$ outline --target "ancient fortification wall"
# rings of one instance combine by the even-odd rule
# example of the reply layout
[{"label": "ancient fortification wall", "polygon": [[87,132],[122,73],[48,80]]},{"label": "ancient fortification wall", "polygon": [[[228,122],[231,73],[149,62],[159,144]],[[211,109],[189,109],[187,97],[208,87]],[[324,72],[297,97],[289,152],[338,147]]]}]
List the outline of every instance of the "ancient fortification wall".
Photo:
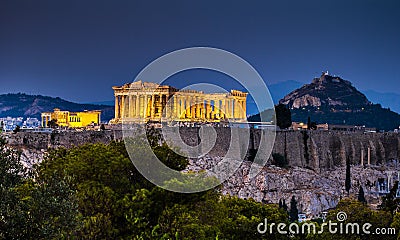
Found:
[{"label": "ancient fortification wall", "polygon": [[122,131],[106,131],[102,132],[98,131],[86,131],[84,132],[69,132],[45,133],[21,132],[17,133],[13,133],[1,134],[7,141],[8,145],[15,147],[36,149],[37,150],[46,150],[49,148],[55,148],[64,147],[69,148],[73,146],[81,145],[87,143],[95,143],[99,142],[103,143],[107,143],[113,140],[117,140],[122,139]]},{"label": "ancient fortification wall", "polygon": [[[371,164],[380,164],[395,159],[400,159],[400,134],[392,133],[354,133],[319,131],[282,131],[276,133],[276,140],[273,149],[273,153],[278,153],[286,157],[290,166],[295,166],[304,167],[318,171],[328,170],[338,166],[344,166],[347,158],[355,165],[360,164],[362,151],[364,152],[364,164],[367,164],[368,154],[368,147],[370,150]],[[15,134],[12,133],[4,135],[10,146],[25,148],[30,148],[39,150],[44,149],[62,147],[69,147],[86,143],[91,143],[100,142],[105,143],[115,140],[122,140],[122,132],[117,130],[100,132],[93,131],[81,132],[39,133],[28,133],[22,132]],[[232,152],[228,153],[230,157],[240,156],[245,157],[247,148],[264,151],[271,142],[262,142],[260,146],[261,135],[266,133],[265,130],[251,129],[249,138],[250,142],[236,141],[237,136],[246,136],[249,130],[241,129],[237,129],[233,132],[228,128],[216,128],[216,136],[217,140],[214,146],[208,154],[211,156],[225,156],[230,145]],[[179,130],[181,138],[184,142],[191,146],[195,146],[202,142],[198,134],[199,128],[182,128]]]}]

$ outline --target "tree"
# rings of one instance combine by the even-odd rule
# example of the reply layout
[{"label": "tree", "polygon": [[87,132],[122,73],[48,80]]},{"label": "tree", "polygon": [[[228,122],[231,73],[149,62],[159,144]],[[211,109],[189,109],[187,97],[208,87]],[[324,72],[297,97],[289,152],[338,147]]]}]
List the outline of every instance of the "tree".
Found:
[{"label": "tree", "polygon": [[52,128],[57,128],[59,126],[56,119],[52,119],[47,123],[47,127]]},{"label": "tree", "polygon": [[400,204],[400,199],[395,197],[398,189],[398,181],[396,181],[392,188],[390,190],[388,194],[382,197],[382,202],[380,206],[379,204],[379,209],[387,211],[393,214],[397,211],[398,207]]},{"label": "tree", "polygon": [[279,104],[275,106],[276,118],[277,126],[282,129],[286,129],[290,127],[291,127],[292,123],[291,111],[290,110],[286,105],[282,104]]},{"label": "tree", "polygon": [[318,126],[317,128],[317,123],[315,121],[311,121],[311,117],[309,116],[307,120],[307,129],[310,130],[317,130]]},{"label": "tree", "polygon": [[367,203],[367,200],[366,202],[364,191],[362,186],[360,185],[358,196],[358,201],[363,203]]},{"label": "tree", "polygon": [[0,239],[59,239],[71,234],[78,226],[77,222],[78,218],[77,206],[73,200],[74,194],[65,183],[63,179],[54,179],[44,182],[37,178],[33,179],[35,172],[29,171],[21,164],[20,157],[20,153],[10,148],[6,147],[4,139],[0,138]]},{"label": "tree", "polygon": [[[0,197],[6,196],[2,193],[10,193],[10,190],[19,185],[23,180],[26,174],[26,170],[20,161],[20,152],[7,147],[6,144],[6,140],[0,137],[0,193],[1,191]],[[0,211],[7,208],[2,206],[0,209]],[[8,202],[6,201],[0,201],[0,204]]]},{"label": "tree", "polygon": [[289,217],[291,222],[299,221],[298,220],[298,216],[299,212],[297,206],[297,202],[295,198],[295,196],[292,196],[291,200],[290,205]]},{"label": "tree", "polygon": [[285,199],[283,199],[283,204],[282,202],[283,206],[282,206],[285,212],[288,212],[288,207],[286,203]]},{"label": "tree", "polygon": [[288,209],[288,207],[285,201],[285,199],[280,199],[279,202],[279,207],[281,210],[282,208],[284,212],[287,213]]},{"label": "tree", "polygon": [[393,220],[391,224],[391,227],[396,229],[397,234],[398,232],[397,239],[400,239],[400,231],[399,233],[400,225],[400,213],[398,212],[397,211],[393,217]]},{"label": "tree", "polygon": [[[11,236],[10,234],[15,228],[14,226],[22,222],[18,221],[17,217],[20,211],[18,211],[18,195],[15,189],[17,186],[23,182],[23,179],[26,172],[23,166],[20,161],[20,153],[7,147],[6,142],[3,138],[0,138],[0,217],[0,239],[6,239]],[[13,221],[18,222],[13,224]]]},{"label": "tree", "polygon": [[348,156],[346,159],[346,173],[345,184],[345,188],[349,196],[349,192],[351,188],[351,171],[350,171],[351,169],[350,160]]},{"label": "tree", "polygon": [[[396,239],[396,235],[378,235],[362,236],[362,226],[367,223],[371,225],[370,231],[373,232],[378,228],[382,229],[390,227],[392,223],[392,217],[390,213],[385,211],[379,210],[375,210],[371,209],[368,205],[360,202],[356,200],[347,199],[340,200],[335,209],[329,211],[328,213],[327,220],[338,224],[342,223],[344,227],[349,223],[353,224],[357,222],[360,227],[360,234],[332,234],[327,231],[326,230],[326,234],[322,234],[320,239],[339,240],[348,240],[371,239],[383,239],[387,240]],[[344,221],[338,221],[338,216],[342,216],[340,219]],[[343,213],[346,213],[345,217]],[[396,229],[396,233],[399,231]]]},{"label": "tree", "polygon": [[74,192],[69,186],[67,178],[63,179],[52,179],[46,182],[36,179],[28,178],[15,189],[18,197],[15,210],[16,214],[11,217],[11,221],[15,223],[8,230],[9,237],[16,239],[59,239],[68,236],[73,236],[81,224],[79,220],[78,203]]},{"label": "tree", "polygon": [[75,191],[78,204],[78,209],[81,216],[82,228],[77,231],[77,238],[83,238],[86,236],[93,239],[112,239],[129,236],[129,224],[122,213],[124,212],[124,206],[118,203],[124,199],[125,195],[134,194],[136,188],[152,186],[139,174],[130,160],[126,151],[123,143],[117,143],[113,142],[107,145],[103,144],[88,144],[68,149],[62,149],[52,150],[44,160],[39,167],[38,179],[47,182],[56,179],[70,178],[69,186]]},{"label": "tree", "polygon": [[13,133],[17,133],[20,132],[20,126],[18,125],[16,125],[15,130],[14,128]]},{"label": "tree", "polygon": [[278,153],[274,153],[272,154],[273,160],[274,165],[275,165],[282,168],[288,168],[288,162],[286,158],[282,155]]}]

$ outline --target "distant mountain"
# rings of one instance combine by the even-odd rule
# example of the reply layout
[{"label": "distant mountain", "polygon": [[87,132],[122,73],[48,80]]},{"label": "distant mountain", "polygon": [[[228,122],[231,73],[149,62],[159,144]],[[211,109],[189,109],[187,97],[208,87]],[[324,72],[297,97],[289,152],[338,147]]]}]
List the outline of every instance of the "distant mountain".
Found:
[{"label": "distant mountain", "polygon": [[62,110],[74,111],[95,110],[102,110],[102,116],[101,114],[102,121],[108,121],[114,117],[114,107],[112,106],[89,104],[79,104],[64,100],[58,97],[56,98],[46,96],[36,95],[29,95],[21,93],[16,94],[4,94],[0,95],[0,117],[35,117],[39,119],[41,118],[41,113],[48,111],[53,111],[54,108],[58,108]]},{"label": "distant mountain", "polygon": [[363,107],[371,104],[365,95],[358,91],[350,82],[339,77],[333,77],[325,73],[319,78],[314,78],[311,84],[307,84],[296,90],[291,92],[278,102],[283,104],[288,105],[292,108],[297,109],[307,107],[322,107],[326,106],[341,107]]},{"label": "distant mountain", "polygon": [[384,108],[389,108],[393,111],[400,113],[400,94],[392,93],[383,93],[377,92],[373,90],[367,90],[362,92],[368,97],[371,102],[381,104]]},{"label": "distant mountain", "polygon": [[112,101],[108,101],[94,102],[87,103],[87,104],[98,105],[113,106],[115,106],[115,102],[113,99]]},{"label": "distant mountain", "polygon": [[319,78],[314,78],[312,82],[301,87],[293,91],[280,100],[279,103],[287,105],[291,108],[293,121],[306,122],[309,116],[314,122],[321,123],[358,125],[365,125],[369,127],[375,127],[382,130],[392,130],[399,127],[400,123],[400,115],[388,109],[382,108],[380,104],[374,104],[369,101],[365,95],[352,86],[352,83],[339,77],[334,77],[325,73]]}]

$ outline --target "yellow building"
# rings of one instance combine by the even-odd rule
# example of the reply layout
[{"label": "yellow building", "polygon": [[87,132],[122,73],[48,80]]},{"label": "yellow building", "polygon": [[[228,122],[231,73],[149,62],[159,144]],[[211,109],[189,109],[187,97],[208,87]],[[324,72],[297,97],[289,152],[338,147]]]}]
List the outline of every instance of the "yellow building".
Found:
[{"label": "yellow building", "polygon": [[52,120],[55,120],[58,126],[75,128],[84,127],[94,124],[98,125],[101,121],[101,111],[97,110],[91,111],[76,112],[62,111],[56,107],[53,112],[44,112],[41,114],[42,122],[42,127],[48,127],[48,123]]},{"label": "yellow building", "polygon": [[171,121],[208,122],[217,122],[224,121],[241,122],[246,121],[246,103],[247,93],[236,90],[232,90],[228,93],[205,93],[201,91],[191,90],[180,90],[170,86],[161,85],[154,83],[138,81],[113,88],[115,97],[115,117],[110,123],[122,123],[123,120],[127,122]]}]

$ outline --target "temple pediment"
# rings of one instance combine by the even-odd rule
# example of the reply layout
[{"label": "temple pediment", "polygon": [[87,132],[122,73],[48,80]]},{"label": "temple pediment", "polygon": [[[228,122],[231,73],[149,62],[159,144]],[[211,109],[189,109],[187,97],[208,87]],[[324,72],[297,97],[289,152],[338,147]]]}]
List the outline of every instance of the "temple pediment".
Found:
[{"label": "temple pediment", "polygon": [[151,82],[144,82],[140,80],[138,81],[137,81],[123,85],[127,87],[127,88],[134,89],[145,89],[143,88],[155,89],[159,88],[161,85]]}]

